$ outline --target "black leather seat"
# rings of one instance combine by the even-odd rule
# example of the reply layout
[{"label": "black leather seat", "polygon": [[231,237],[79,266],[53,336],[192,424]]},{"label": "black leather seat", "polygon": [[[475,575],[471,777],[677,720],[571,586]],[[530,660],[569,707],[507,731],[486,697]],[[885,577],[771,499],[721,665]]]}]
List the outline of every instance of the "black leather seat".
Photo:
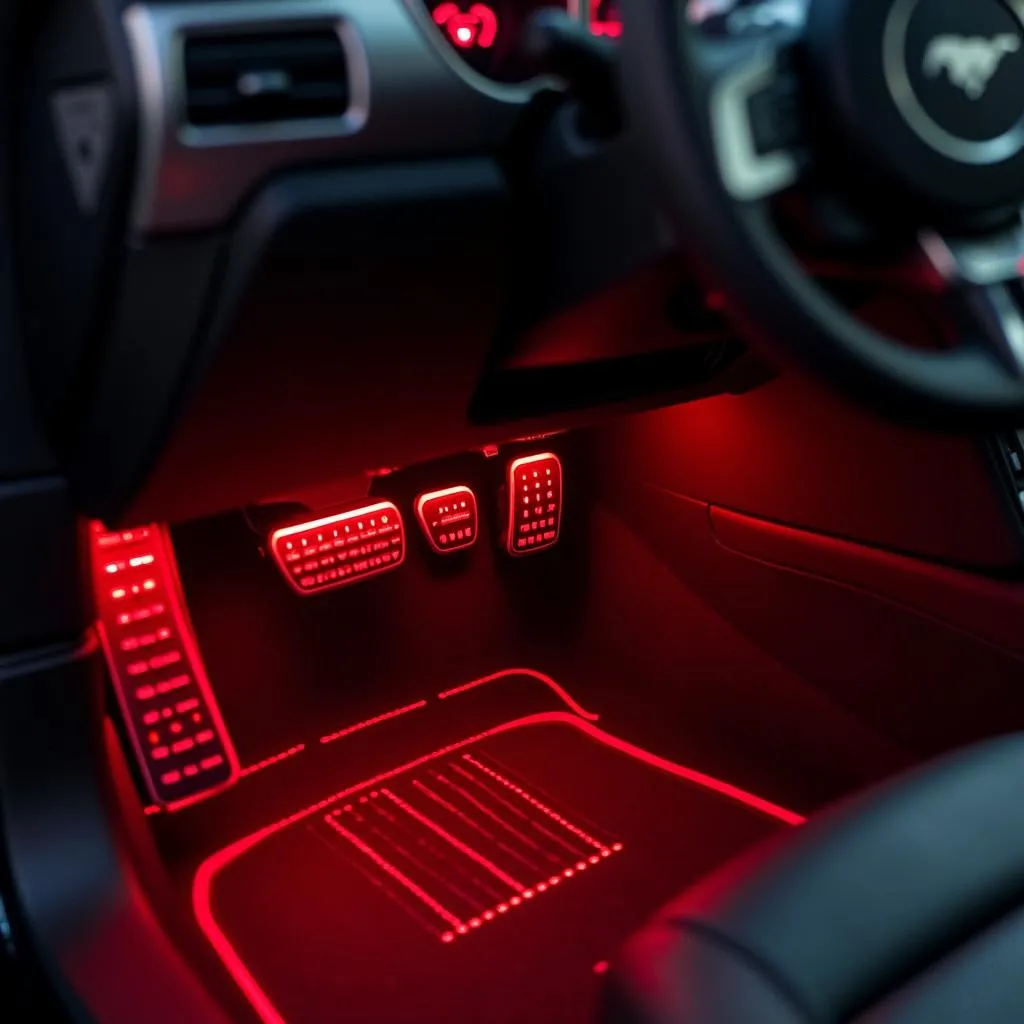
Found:
[{"label": "black leather seat", "polygon": [[1013,736],[973,747],[842,804],[720,870],[666,908],[626,945],[608,976],[602,1015],[607,1024],[794,1024],[854,1021],[863,1024],[1024,1024],[1024,736]]}]

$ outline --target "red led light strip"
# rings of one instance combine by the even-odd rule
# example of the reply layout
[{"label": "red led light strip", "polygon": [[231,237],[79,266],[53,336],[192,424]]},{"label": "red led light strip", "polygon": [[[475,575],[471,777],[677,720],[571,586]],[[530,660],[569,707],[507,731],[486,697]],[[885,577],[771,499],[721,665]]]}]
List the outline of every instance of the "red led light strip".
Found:
[{"label": "red led light strip", "polygon": [[602,852],[608,849],[607,846],[569,822],[550,808],[530,795],[520,787],[475,759],[469,754],[463,754],[463,760],[472,765],[511,791],[545,815],[575,835],[588,845]]},{"label": "red led light strip", "polygon": [[422,700],[382,714],[321,737],[319,743],[326,744],[359,731],[411,712],[426,706],[427,700]]},{"label": "red led light strip", "polygon": [[305,750],[305,744],[301,743],[286,750],[245,767],[240,770],[240,777],[245,777],[252,774],[297,755]]},{"label": "red led light strip", "polygon": [[414,895],[449,924],[456,927],[461,926],[461,920],[451,913],[375,850],[341,825],[336,819],[340,811],[334,811],[324,817],[326,823],[354,846],[373,860],[377,865]]},{"label": "red led light strip", "polygon": [[438,694],[438,699],[443,700],[466,692],[491,682],[513,675],[524,675],[535,679],[546,686],[573,711],[581,717],[588,721],[595,721],[599,720],[599,715],[588,711],[570,696],[567,691],[549,676],[541,672],[525,668],[514,668],[500,671],[445,691]]},{"label": "red led light strip", "polygon": [[380,792],[412,818],[429,829],[456,849],[489,871],[497,878],[518,892],[523,893],[526,887],[485,857],[444,829],[427,816],[422,814],[387,788]]},{"label": "red led light strip", "polygon": [[[451,929],[440,934],[441,942],[448,944],[507,913],[512,909],[526,904],[537,896],[553,889],[566,880],[575,877],[625,848],[620,841],[602,848],[601,852],[580,860],[530,887],[517,886],[513,895],[465,921],[461,920],[415,883],[378,852],[342,826],[336,819],[343,812],[336,810],[326,815],[324,819],[329,826],[345,838],[449,925]],[[493,874],[498,869],[470,849],[471,857],[481,859]],[[381,790],[383,795],[395,798],[388,790]],[[371,797],[376,798],[379,794],[373,793]],[[436,828],[433,822],[430,828]]]},{"label": "red led light strip", "polygon": [[[444,700],[507,677],[519,675],[533,678],[545,685],[568,707],[581,717],[589,721],[598,721],[599,715],[586,710],[563,688],[549,676],[536,670],[525,668],[513,668],[500,671],[437,694],[438,699]],[[425,699],[376,716],[321,737],[319,743],[325,744],[421,708],[429,703]],[[240,769],[239,777],[243,778],[287,759],[305,750],[305,744],[299,744],[282,752]],[[162,808],[151,804],[144,809],[146,816],[161,812]]]},{"label": "red led light strip", "polygon": [[594,740],[650,766],[742,804],[758,812],[793,826],[804,823],[804,817],[739,788],[708,775],[676,764],[624,741],[567,712],[547,712],[514,720],[433,752],[343,790],[234,842],[211,856],[200,865],[193,882],[193,909],[198,925],[264,1024],[287,1024],[249,971],[216,921],[212,908],[212,884],[218,873],[257,843],[294,823],[313,815],[358,792],[377,785],[452,752],[494,736],[517,729],[536,725],[562,723],[578,729]]},{"label": "red led light strip", "polygon": [[508,521],[506,531],[506,549],[510,555],[520,556],[552,547],[559,540],[563,505],[562,467],[558,456],[551,452],[546,452],[515,459],[508,464],[506,488],[507,486]]},{"label": "red led light strip", "polygon": [[239,762],[215,699],[185,608],[173,547],[167,529],[156,524],[120,531],[106,531],[100,523],[91,525],[93,583],[98,617],[97,626],[112,682],[144,782],[153,801],[165,810],[174,811],[221,791],[238,780]]}]

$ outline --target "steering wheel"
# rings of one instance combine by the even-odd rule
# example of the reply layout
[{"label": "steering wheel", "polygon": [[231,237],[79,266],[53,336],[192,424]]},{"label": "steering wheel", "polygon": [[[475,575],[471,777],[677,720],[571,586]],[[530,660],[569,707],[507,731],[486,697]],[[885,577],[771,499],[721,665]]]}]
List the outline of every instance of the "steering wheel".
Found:
[{"label": "steering wheel", "polygon": [[[629,117],[657,173],[682,238],[748,332],[854,397],[889,414],[942,428],[985,427],[1024,419],[1024,218],[1024,9],[1004,0],[775,0],[723,17],[721,1],[637,0],[625,3],[622,66],[624,100]],[[912,243],[961,310],[962,340],[938,351],[909,347],[859,321],[817,283],[800,262],[777,213],[783,193],[833,194],[863,226],[895,247]]]}]

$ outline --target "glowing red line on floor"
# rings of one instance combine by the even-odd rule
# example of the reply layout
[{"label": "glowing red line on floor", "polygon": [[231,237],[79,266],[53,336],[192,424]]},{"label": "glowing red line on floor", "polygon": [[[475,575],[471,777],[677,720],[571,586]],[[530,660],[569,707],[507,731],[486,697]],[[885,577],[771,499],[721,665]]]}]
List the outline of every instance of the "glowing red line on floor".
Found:
[{"label": "glowing red line on floor", "polygon": [[438,694],[438,699],[443,700],[471,690],[491,682],[514,675],[522,675],[533,678],[542,683],[550,689],[573,711],[585,720],[593,722],[599,720],[599,715],[586,710],[568,694],[569,693],[549,676],[536,670],[521,668],[503,670],[448,690]]},{"label": "glowing red line on floor", "polygon": [[[551,855],[530,838],[506,822],[496,813],[476,799],[461,787],[447,779],[444,775],[432,771],[431,774],[443,784],[458,793],[467,801],[525,844],[549,859],[554,859]],[[457,764],[452,766],[458,770]]]},{"label": "glowing red line on floor", "polygon": [[326,823],[358,849],[373,860],[375,864],[397,881],[455,929],[462,927],[462,921],[451,913],[376,851],[336,821],[334,816],[339,812],[334,812],[325,816]]},{"label": "glowing red line on floor", "polygon": [[676,764],[605,732],[574,714],[563,712],[547,712],[513,720],[418,758],[345,789],[236,841],[212,855],[200,865],[193,882],[193,909],[199,926],[228,970],[265,1024],[286,1024],[253,977],[218,924],[213,914],[211,894],[212,884],[218,873],[256,844],[294,823],[304,819],[355,793],[388,780],[443,756],[488,738],[518,729],[537,725],[562,724],[576,728],[596,741],[650,766],[742,804],[788,825],[801,825],[805,818],[746,791],[705,774]]},{"label": "glowing red line on floor", "polygon": [[421,708],[428,704],[425,699],[414,703],[374,717],[342,729],[334,733],[321,737],[319,743],[325,744],[356,732]]},{"label": "glowing red line on floor", "polygon": [[535,870],[536,866],[526,857],[514,850],[492,833],[485,829],[458,808],[448,802],[418,780],[413,780],[412,785],[420,792],[439,805],[472,829],[494,844],[505,853],[518,861],[530,870]]},{"label": "glowing red line on floor", "polygon": [[[557,880],[553,878],[546,881],[540,882],[532,888],[524,891],[521,896],[514,896],[483,912],[452,932],[446,932],[441,935],[441,941],[447,944],[455,940],[457,936],[466,934],[472,929],[476,929],[487,923],[498,919],[500,915],[506,914],[512,909],[520,906],[524,906],[538,895],[552,890]],[[569,878],[577,873],[568,868],[564,877]],[[624,848],[618,843],[618,849],[613,852],[619,852]],[[607,856],[611,855],[613,851],[609,849]],[[600,863],[600,860],[595,859],[595,863]]]},{"label": "glowing red line on floor", "polygon": [[605,845],[565,819],[554,811],[503,776],[478,761],[468,753],[463,755],[463,760],[472,765],[520,797],[532,806],[592,847],[600,851],[607,849]]},{"label": "glowing red line on floor", "polygon": [[470,782],[495,801],[528,824],[535,830],[576,857],[579,851],[561,837],[553,833],[538,822],[531,819],[527,814],[507,800],[500,794],[495,792],[481,779],[469,772],[459,765],[454,763],[450,765],[452,770]]},{"label": "glowing red line on floor", "polygon": [[387,788],[380,792],[409,815],[468,857],[489,871],[496,877],[520,893],[525,892],[525,887],[484,856],[463,842],[414,808]]},{"label": "glowing red line on floor", "polygon": [[287,759],[305,750],[305,744],[300,743],[284,751],[241,769],[239,775],[243,777],[250,775],[263,769]]}]

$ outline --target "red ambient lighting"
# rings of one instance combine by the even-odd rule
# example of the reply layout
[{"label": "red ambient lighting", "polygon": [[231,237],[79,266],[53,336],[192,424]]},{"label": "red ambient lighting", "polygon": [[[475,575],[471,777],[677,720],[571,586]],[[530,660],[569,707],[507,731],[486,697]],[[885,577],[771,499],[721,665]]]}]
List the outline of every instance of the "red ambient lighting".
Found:
[{"label": "red ambient lighting", "polygon": [[435,552],[445,554],[472,546],[476,541],[479,532],[477,499],[472,489],[463,484],[442,490],[422,494],[416,499],[415,509],[418,520],[428,541]]},{"label": "red ambient lighting", "polygon": [[561,462],[555,454],[548,452],[513,460],[508,467],[507,487],[508,505],[507,550],[511,555],[524,555],[553,546],[559,538],[563,499]]},{"label": "red ambient lighting", "polygon": [[466,11],[461,10],[454,2],[444,2],[434,9],[432,16],[435,23],[440,27],[452,44],[461,49],[479,48],[490,49],[495,43],[499,25],[495,12],[487,4],[475,3]]},{"label": "red ambient lighting", "polygon": [[362,580],[396,568],[405,560],[405,533],[400,511],[392,502],[383,501],[334,515],[277,529],[270,536],[270,551],[282,574],[297,593],[307,595],[321,592]]},{"label": "red ambient lighting", "polygon": [[[217,922],[212,907],[212,885],[219,872],[261,841],[289,826],[317,814],[322,814],[338,802],[475,743],[517,729],[546,724],[564,724],[579,730],[592,739],[652,767],[739,803],[776,820],[795,826],[803,823],[805,818],[737,787],[700,772],[676,764],[624,741],[567,712],[547,712],[514,720],[413,760],[327,797],[318,802],[236,841],[205,860],[195,875],[192,894],[194,912],[200,928],[264,1024],[285,1024],[284,1020],[252,975]],[[526,895],[515,895],[494,908],[496,915],[511,912],[510,908],[522,905]],[[564,869],[560,880],[576,877],[576,867]],[[622,844],[614,843],[608,849],[613,853],[619,852]],[[550,887],[556,885],[556,875],[545,882]],[[471,921],[462,927],[480,927]]]},{"label": "red ambient lighting", "polygon": [[576,714],[589,721],[597,721],[600,715],[588,711],[579,704],[569,693],[547,674],[532,669],[516,668],[503,670],[442,692],[437,695],[439,700],[444,700],[474,689],[480,686],[511,676],[519,675],[531,677],[546,686]]},{"label": "red ambient lighting", "polygon": [[427,704],[427,700],[422,700],[376,716],[321,737],[320,744],[326,744],[354,733],[419,709]]},{"label": "red ambient lighting", "polygon": [[165,528],[155,525],[109,532],[100,524],[91,525],[93,580],[99,632],[113,685],[146,788],[157,809],[174,810],[210,796],[233,784],[239,776],[238,760],[209,683],[185,607],[171,540]]},{"label": "red ambient lighting", "polygon": [[623,24],[619,8],[618,0],[592,0],[590,27],[592,34],[612,39],[619,39],[623,32]]}]

